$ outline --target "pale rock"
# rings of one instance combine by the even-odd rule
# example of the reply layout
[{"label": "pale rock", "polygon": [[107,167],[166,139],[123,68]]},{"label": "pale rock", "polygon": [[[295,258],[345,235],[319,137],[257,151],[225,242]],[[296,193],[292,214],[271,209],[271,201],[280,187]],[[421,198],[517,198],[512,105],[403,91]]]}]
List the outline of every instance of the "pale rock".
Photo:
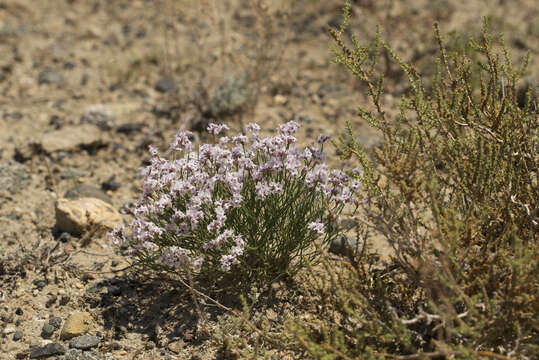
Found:
[{"label": "pale rock", "polygon": [[3,334],[6,335],[10,334],[15,332],[16,330],[15,326],[11,325],[7,325],[3,330]]},{"label": "pale rock", "polygon": [[34,146],[47,153],[54,153],[60,151],[70,152],[78,149],[82,147],[86,147],[90,148],[103,143],[99,130],[95,127],[89,124],[81,124],[83,125],[66,127],[59,130],[43,134],[41,138],[34,142]]},{"label": "pale rock", "polygon": [[62,198],[57,200],[55,208],[56,214],[56,228],[61,231],[79,235],[85,232],[90,222],[96,225],[111,230],[122,224],[122,218],[119,212],[109,204],[99,199],[86,197],[77,199],[68,199]]},{"label": "pale rock", "polygon": [[273,99],[275,104],[275,105],[280,106],[285,105],[288,101],[287,97],[283,95],[279,94],[276,94]]},{"label": "pale rock", "polygon": [[174,353],[179,354],[185,346],[185,342],[182,340],[177,340],[179,341],[174,341],[168,344],[167,346],[168,350],[169,350]]},{"label": "pale rock", "polygon": [[70,315],[66,320],[62,329],[60,336],[60,340],[66,340],[74,338],[85,334],[94,328],[95,324],[90,314],[86,312],[77,312]]},{"label": "pale rock", "polygon": [[83,112],[80,120],[82,124],[86,123],[98,126],[102,130],[109,130],[116,125],[116,116],[114,112],[109,108],[101,104],[95,104],[97,105],[92,105],[86,108]]}]

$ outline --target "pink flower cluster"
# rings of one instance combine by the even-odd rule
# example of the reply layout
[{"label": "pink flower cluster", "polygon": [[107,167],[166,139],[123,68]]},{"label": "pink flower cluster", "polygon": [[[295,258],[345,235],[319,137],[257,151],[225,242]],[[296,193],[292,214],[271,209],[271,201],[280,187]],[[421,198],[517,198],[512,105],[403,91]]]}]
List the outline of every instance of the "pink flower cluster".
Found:
[{"label": "pink flower cluster", "polygon": [[[225,125],[209,124],[208,131],[218,138],[216,144],[202,144],[196,151],[190,139],[193,135],[189,132],[179,132],[169,148],[176,156],[172,161],[161,157],[157,150],[150,147],[152,157],[149,166],[142,170],[143,179],[143,194],[133,211],[135,219],[130,226],[132,235],[128,236],[120,228],[110,234],[119,242],[127,242],[134,257],[151,256],[163,265],[182,270],[186,265],[195,271],[200,269],[206,261],[218,259],[222,271],[228,271],[241,260],[248,242],[244,234],[237,233],[227,219],[233,210],[249,205],[247,199],[255,199],[260,202],[283,194],[294,181],[302,181],[310,190],[324,201],[338,204],[357,203],[354,192],[360,184],[351,181],[346,174],[338,170],[331,171],[324,163],[324,154],[318,147],[310,146],[302,150],[296,147],[295,135],[299,127],[297,122],[291,121],[279,127],[277,136],[260,138],[258,124],[249,124],[247,128],[249,136],[239,134],[230,138],[222,134],[230,129]],[[322,235],[325,231],[324,223],[318,219],[308,224],[307,230]],[[321,145],[329,139],[329,135],[321,135],[317,141]]]}]

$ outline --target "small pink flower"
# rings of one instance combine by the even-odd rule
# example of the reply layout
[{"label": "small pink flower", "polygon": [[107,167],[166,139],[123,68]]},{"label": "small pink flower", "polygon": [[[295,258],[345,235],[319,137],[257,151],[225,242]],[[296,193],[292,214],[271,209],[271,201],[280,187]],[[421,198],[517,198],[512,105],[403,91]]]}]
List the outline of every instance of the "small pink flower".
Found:
[{"label": "small pink flower", "polygon": [[308,224],[308,228],[313,231],[314,231],[320,235],[324,234],[325,230],[324,228],[324,224],[318,221],[316,222],[312,222]]},{"label": "small pink flower", "polygon": [[320,134],[317,139],[317,143],[321,145],[325,143],[332,138],[330,134]]}]

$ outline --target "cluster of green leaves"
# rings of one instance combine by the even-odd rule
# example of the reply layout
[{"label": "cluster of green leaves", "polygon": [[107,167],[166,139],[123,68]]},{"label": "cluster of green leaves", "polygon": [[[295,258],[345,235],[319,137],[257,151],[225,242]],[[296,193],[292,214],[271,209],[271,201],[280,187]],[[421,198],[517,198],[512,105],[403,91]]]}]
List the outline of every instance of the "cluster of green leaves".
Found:
[{"label": "cluster of green leaves", "polygon": [[[353,35],[349,46],[343,36],[350,19],[350,5],[348,1],[341,28],[329,30],[336,44],[335,59],[366,85],[375,111],[360,107],[358,115],[383,133],[384,141],[372,161],[354,140],[350,124],[347,138],[335,144],[345,159],[354,159],[363,167],[364,199],[362,238],[367,242],[376,234],[391,243],[394,253],[389,263],[379,264],[366,252],[345,272],[337,274],[332,266],[325,267],[332,277],[331,293],[321,295],[337,299],[325,304],[340,315],[337,322],[328,321],[317,327],[297,321],[289,326],[298,341],[313,357],[326,359],[379,358],[413,359],[428,358],[478,359],[483,358],[532,358],[539,353],[539,251],[537,247],[539,220],[538,162],[539,156],[537,101],[530,88],[522,105],[517,100],[519,81],[526,71],[528,57],[521,68],[516,69],[501,36],[498,42],[493,40],[486,21],[479,39],[471,39],[464,50],[448,51],[435,24],[435,37],[439,45],[435,76],[424,80],[414,66],[405,62],[378,36],[374,42],[363,46]],[[382,103],[384,76],[377,73],[377,62],[383,52],[387,52],[403,71],[410,85],[408,93],[401,99],[399,116],[389,120]]]}]

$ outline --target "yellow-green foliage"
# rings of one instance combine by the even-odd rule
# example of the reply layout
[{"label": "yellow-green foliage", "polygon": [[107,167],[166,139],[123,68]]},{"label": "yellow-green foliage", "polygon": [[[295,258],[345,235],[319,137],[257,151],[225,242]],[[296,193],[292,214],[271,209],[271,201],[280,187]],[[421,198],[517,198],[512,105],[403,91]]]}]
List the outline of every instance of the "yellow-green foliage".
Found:
[{"label": "yellow-green foliage", "polygon": [[[312,292],[338,299],[324,305],[338,315],[338,321],[324,321],[315,326],[298,320],[288,325],[297,342],[317,359],[421,359],[425,358],[480,359],[533,359],[539,355],[539,252],[537,247],[539,220],[538,161],[539,155],[537,101],[530,88],[524,107],[517,102],[517,87],[526,70],[527,59],[521,68],[515,68],[501,36],[498,42],[490,36],[486,20],[480,39],[471,39],[465,50],[448,51],[435,24],[435,37],[439,44],[439,54],[435,61],[437,70],[433,78],[423,79],[414,66],[405,62],[378,36],[374,42],[365,46],[352,36],[351,45],[343,38],[349,18],[349,4],[345,7],[343,26],[329,31],[336,42],[335,59],[365,84],[376,111],[359,108],[359,115],[384,134],[384,142],[372,162],[354,138],[350,125],[348,137],[335,144],[346,159],[355,159],[364,170],[361,179],[365,185],[364,215],[359,219],[364,225],[362,236],[367,243],[372,235],[384,236],[394,248],[394,255],[389,263],[379,263],[366,253],[344,272],[336,273],[332,265],[325,267],[333,280],[330,290],[314,286]],[[401,99],[399,117],[387,118],[381,101],[384,85],[383,76],[377,75],[377,59],[385,51],[397,62],[409,81],[410,91]]]}]

